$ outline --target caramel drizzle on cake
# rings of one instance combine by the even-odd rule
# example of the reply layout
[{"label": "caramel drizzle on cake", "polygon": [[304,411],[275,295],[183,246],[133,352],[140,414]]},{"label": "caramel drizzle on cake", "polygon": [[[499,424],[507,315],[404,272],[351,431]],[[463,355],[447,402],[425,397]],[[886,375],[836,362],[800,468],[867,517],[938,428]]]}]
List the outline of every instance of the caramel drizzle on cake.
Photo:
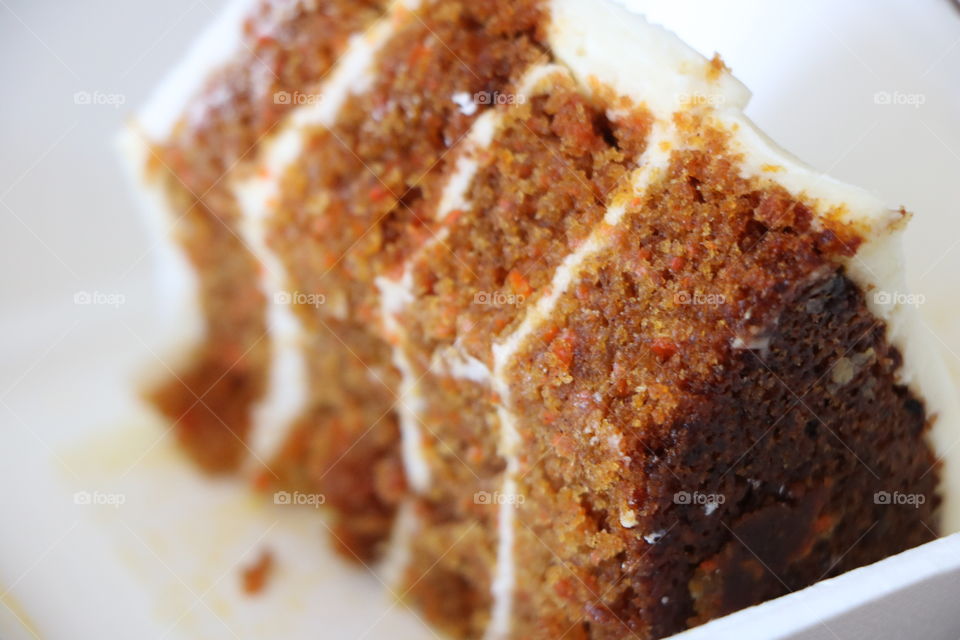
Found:
[{"label": "caramel drizzle on cake", "polygon": [[[236,411],[254,468],[266,463],[270,483],[324,492],[336,516],[336,546],[362,560],[381,558],[399,596],[417,606],[431,622],[460,637],[659,637],[927,540],[936,524],[938,476],[953,480],[959,469],[945,454],[956,439],[957,410],[907,308],[878,304],[871,291],[905,289],[894,249],[903,218],[863,192],[812,172],[764,138],[742,112],[749,96],[717,59],[707,62],[668,33],[608,4],[560,0],[464,3],[448,0],[337,7],[316,17],[323,30],[342,25],[322,65],[279,59],[279,78],[291,74],[319,100],[258,118],[244,135],[274,127],[213,195],[242,243],[221,249],[247,265],[230,273],[230,287],[249,292],[249,322],[263,323],[272,351],[246,373],[256,382]],[[869,503],[891,481],[929,497],[925,507],[900,518]],[[197,265],[202,229],[217,229],[202,215],[186,245],[202,280],[220,277],[217,265]],[[315,39],[302,18],[278,22],[276,47]],[[949,494],[942,512],[946,531],[957,527],[958,505]],[[839,562],[833,562],[876,522],[880,532]],[[204,298],[208,325],[235,326],[238,316],[218,317]],[[291,3],[282,16],[314,12],[319,5]],[[224,73],[242,76],[257,65],[245,58]],[[702,504],[675,496],[700,493],[726,498]],[[769,545],[761,532],[773,529],[794,532]],[[219,113],[191,115],[201,129]],[[735,541],[747,539],[760,555],[748,555]],[[215,446],[195,456],[223,455]]]}]

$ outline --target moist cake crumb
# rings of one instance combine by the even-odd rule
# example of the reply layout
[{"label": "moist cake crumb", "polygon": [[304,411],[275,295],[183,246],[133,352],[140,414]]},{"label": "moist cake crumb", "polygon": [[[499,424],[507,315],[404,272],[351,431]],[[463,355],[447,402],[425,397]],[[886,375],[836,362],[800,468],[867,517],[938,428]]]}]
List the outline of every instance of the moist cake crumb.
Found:
[{"label": "moist cake crumb", "polygon": [[255,563],[243,569],[242,574],[242,587],[244,592],[248,595],[258,595],[264,590],[274,570],[274,560],[273,553],[269,550],[265,550],[260,553]]}]

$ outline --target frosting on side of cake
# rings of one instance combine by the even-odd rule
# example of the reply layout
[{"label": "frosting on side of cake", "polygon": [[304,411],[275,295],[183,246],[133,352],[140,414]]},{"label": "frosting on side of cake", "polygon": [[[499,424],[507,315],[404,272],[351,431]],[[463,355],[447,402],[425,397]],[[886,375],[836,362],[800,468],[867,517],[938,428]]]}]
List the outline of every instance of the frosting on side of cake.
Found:
[{"label": "frosting on side of cake", "polygon": [[232,60],[242,45],[242,25],[258,0],[231,0],[193,43],[184,57],[156,88],[147,102],[121,134],[118,143],[134,184],[140,185],[138,192],[142,195],[145,218],[158,245],[162,290],[167,301],[163,308],[172,308],[170,326],[176,327],[178,335],[172,345],[163,349],[163,357],[174,370],[188,363],[191,354],[205,339],[205,323],[201,302],[198,276],[176,236],[179,214],[170,204],[159,180],[148,171],[149,164],[160,161],[153,154],[151,146],[165,140],[213,72]]},{"label": "frosting on side of cake", "polygon": [[773,181],[810,205],[822,220],[838,221],[853,227],[865,237],[854,255],[843,261],[846,272],[863,290],[871,312],[886,325],[888,340],[902,353],[903,361],[897,372],[899,382],[924,399],[932,424],[929,434],[930,441],[942,464],[942,526],[945,533],[960,531],[960,461],[952,452],[960,442],[960,408],[944,362],[932,345],[917,308],[909,303],[902,243],[902,235],[907,219],[904,213],[889,208],[875,196],[865,190],[836,180],[807,166],[768,138],[742,113],[722,114],[719,118],[725,128],[733,132],[732,140],[743,156],[742,166],[745,175]]},{"label": "frosting on side of cake", "polygon": [[126,161],[124,165],[130,175],[131,184],[139,185],[136,191],[152,240],[156,244],[159,305],[167,319],[166,325],[173,328],[169,343],[158,346],[164,369],[160,374],[169,374],[168,369],[175,371],[189,362],[198,346],[204,341],[206,330],[198,277],[177,237],[182,225],[176,211],[171,207],[164,189],[155,175],[151,175],[149,166],[155,159],[148,139],[139,127],[131,124],[119,137],[118,146]]},{"label": "frosting on side of cake", "polygon": [[917,308],[909,303],[909,288],[906,281],[901,227],[897,225],[864,245],[853,260],[846,265],[850,276],[865,288],[868,304],[872,312],[885,322],[889,341],[898,347],[903,357],[903,363],[898,373],[899,381],[923,399],[932,425],[928,436],[940,463],[940,476],[942,503],[940,509],[941,529],[944,535],[960,531],[960,499],[957,494],[960,486],[960,404],[948,370]]},{"label": "frosting on side of cake", "polygon": [[[159,141],[166,139],[212,73],[232,60],[242,46],[243,21],[250,15],[258,0],[231,0],[191,46],[182,60],[157,88],[146,105],[137,115],[137,121],[150,140]],[[298,0],[276,0],[292,5]]]}]

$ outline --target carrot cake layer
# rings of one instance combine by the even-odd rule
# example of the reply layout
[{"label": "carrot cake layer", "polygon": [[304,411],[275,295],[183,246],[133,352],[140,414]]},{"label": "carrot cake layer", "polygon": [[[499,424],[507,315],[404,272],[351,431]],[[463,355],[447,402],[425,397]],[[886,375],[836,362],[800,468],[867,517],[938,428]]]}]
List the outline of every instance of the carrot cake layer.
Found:
[{"label": "carrot cake layer", "polygon": [[[923,401],[895,379],[902,355],[887,342],[884,324],[869,312],[864,294],[839,265],[864,241],[850,226],[816,218],[809,204],[765,180],[743,178],[739,158],[726,142],[727,134],[703,119],[677,117],[678,143],[659,175],[629,205],[603,250],[586,260],[507,369],[519,437],[517,540],[515,630],[547,637],[660,637],[930,540],[936,525],[936,457],[925,443],[928,425]],[[897,510],[873,502],[876,494],[905,487],[920,498],[920,507]]]}]

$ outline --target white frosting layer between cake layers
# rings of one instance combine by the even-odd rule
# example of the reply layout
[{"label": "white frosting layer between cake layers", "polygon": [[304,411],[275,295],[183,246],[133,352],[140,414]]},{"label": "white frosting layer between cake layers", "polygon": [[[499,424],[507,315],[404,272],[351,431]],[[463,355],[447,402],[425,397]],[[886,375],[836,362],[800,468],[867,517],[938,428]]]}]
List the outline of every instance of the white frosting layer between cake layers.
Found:
[{"label": "white frosting layer between cake layers", "polygon": [[[445,241],[449,234],[449,225],[445,225],[406,262],[401,278],[394,280],[382,276],[376,282],[381,294],[381,319],[388,334],[394,338],[393,359],[402,377],[398,410],[403,442],[403,460],[412,487],[417,493],[429,489],[430,471],[420,416],[425,407],[420,386],[422,376],[416,373],[403,350],[405,328],[395,320],[414,301],[412,265],[426,252]],[[476,119],[462,141],[455,168],[445,184],[435,216],[437,220],[445,220],[455,209],[465,209],[470,206],[466,194],[478,169],[477,154],[490,145],[503,119],[503,113],[498,110],[487,110]],[[492,376],[486,365],[455,345],[433,354],[430,370],[435,374],[444,374],[489,384]],[[537,65],[527,71],[518,84],[518,95],[529,99],[541,84],[556,74],[568,75],[564,68],[554,65]]]},{"label": "white frosting layer between cake layers", "polygon": [[[401,429],[404,463],[411,486],[415,492],[421,493],[429,490],[431,474],[421,417],[425,404],[421,387],[422,376],[414,368],[403,348],[405,328],[396,319],[415,300],[411,267],[416,256],[408,261],[399,280],[382,277],[377,278],[376,283],[381,293],[381,320],[387,331],[393,338],[393,360],[401,374],[401,393],[397,403]],[[476,154],[490,144],[500,120],[493,111],[487,111],[476,120],[461,143],[461,152],[452,174],[444,187],[436,215],[437,220],[443,220],[455,209],[467,207],[466,192],[477,170]],[[448,228],[442,228],[420,251],[424,251],[438,243],[442,243],[449,233]]]},{"label": "white frosting layer between cake layers", "polygon": [[306,410],[310,395],[306,347],[308,339],[292,305],[302,294],[320,295],[324,292],[299,292],[289,290],[287,274],[282,262],[268,245],[266,236],[270,217],[274,214],[281,196],[280,187],[285,172],[300,156],[312,127],[332,125],[347,98],[366,89],[372,80],[371,67],[375,54],[386,41],[392,29],[392,16],[388,14],[364,33],[352,35],[347,49],[318,91],[316,99],[293,110],[278,127],[279,133],[265,145],[258,159],[257,169],[246,179],[232,186],[242,214],[241,230],[250,249],[263,267],[260,285],[267,302],[267,320],[272,349],[266,391],[253,410],[248,446],[254,463],[268,462],[289,435],[296,419]]},{"label": "white frosting layer between cake layers", "polygon": [[393,339],[392,360],[401,377],[399,393],[396,407],[401,435],[401,454],[408,483],[415,492],[424,492],[429,488],[431,473],[425,449],[420,417],[425,407],[419,384],[420,378],[409,359],[398,343],[403,329],[397,320],[397,315],[414,300],[410,290],[412,285],[410,276],[407,272],[399,282],[383,277],[377,279],[376,283],[381,295],[381,321],[387,334]]},{"label": "white frosting layer between cake layers", "polygon": [[[527,312],[521,324],[513,333],[493,346],[494,359],[493,388],[499,398],[498,413],[500,424],[500,439],[498,452],[506,461],[503,484],[499,492],[504,496],[517,496],[519,488],[517,478],[520,468],[519,449],[521,441],[514,414],[511,409],[513,403],[508,370],[520,348],[549,320],[558,300],[567,290],[588,258],[602,252],[612,241],[610,229],[620,223],[626,208],[620,204],[613,204],[608,208],[603,221],[574,253],[568,255],[554,273],[546,294],[539,298]],[[509,636],[515,581],[515,561],[514,556],[516,503],[508,499],[500,504],[498,522],[498,560],[492,587],[494,606],[486,636],[487,640],[495,640]],[[676,131],[668,120],[655,123],[648,142],[647,148],[631,178],[634,193],[639,194],[666,170],[670,156],[669,150],[677,145]]]},{"label": "white frosting layer between cake layers", "polygon": [[262,465],[267,464],[282,444],[290,427],[306,406],[309,397],[308,380],[308,368],[304,355],[306,336],[302,325],[293,308],[295,292],[288,290],[284,265],[269,248],[267,241],[267,225],[269,196],[260,184],[248,183],[235,191],[243,216],[239,228],[248,248],[261,264],[260,288],[265,298],[267,309],[267,330],[270,337],[270,360],[265,394],[252,409],[251,425],[247,443],[252,459],[248,462]]}]

